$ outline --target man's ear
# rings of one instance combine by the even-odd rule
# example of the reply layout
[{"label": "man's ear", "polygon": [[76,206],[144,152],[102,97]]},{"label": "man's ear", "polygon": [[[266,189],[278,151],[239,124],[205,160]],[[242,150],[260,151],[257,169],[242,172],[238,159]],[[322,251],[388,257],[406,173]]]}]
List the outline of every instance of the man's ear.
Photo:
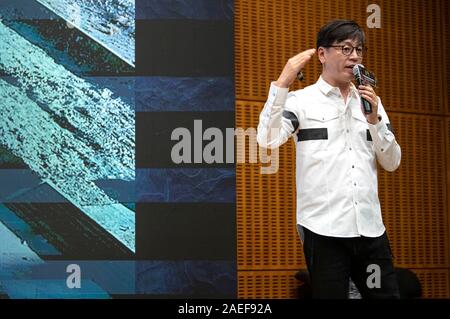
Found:
[{"label": "man's ear", "polygon": [[320,46],[317,50],[318,57],[322,65],[326,61],[325,54],[325,48],[321,47]]}]

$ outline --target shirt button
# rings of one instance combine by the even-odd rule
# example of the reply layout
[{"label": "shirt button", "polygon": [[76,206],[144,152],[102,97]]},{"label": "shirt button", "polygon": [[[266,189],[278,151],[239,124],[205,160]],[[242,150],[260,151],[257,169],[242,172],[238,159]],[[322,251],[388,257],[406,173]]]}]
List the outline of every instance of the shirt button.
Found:
[{"label": "shirt button", "polygon": [[355,168],[354,164],[353,166],[352,164],[352,168]]},{"label": "shirt button", "polygon": [[350,152],[352,149],[350,146],[349,148]]},{"label": "shirt button", "polygon": [[356,182],[355,184],[354,182],[354,186],[357,186]]},{"label": "shirt button", "polygon": [[359,202],[355,202],[355,205],[359,204],[357,203]]},{"label": "shirt button", "polygon": [[346,132],[349,133],[349,130],[347,128]]}]

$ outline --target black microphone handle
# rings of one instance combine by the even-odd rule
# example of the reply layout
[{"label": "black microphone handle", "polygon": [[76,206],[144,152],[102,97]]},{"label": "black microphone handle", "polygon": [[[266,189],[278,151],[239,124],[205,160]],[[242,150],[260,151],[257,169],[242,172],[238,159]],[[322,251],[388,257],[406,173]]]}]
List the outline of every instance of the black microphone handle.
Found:
[{"label": "black microphone handle", "polygon": [[[372,107],[370,103],[365,99],[361,97],[361,103],[363,108],[364,114],[371,114],[372,112]],[[356,81],[357,79],[358,86],[363,85],[362,81],[363,82],[359,76],[356,76]]]},{"label": "black microphone handle", "polygon": [[372,107],[370,103],[365,99],[361,97],[361,101],[363,108],[363,110],[365,114],[371,114],[373,110],[372,111]]}]

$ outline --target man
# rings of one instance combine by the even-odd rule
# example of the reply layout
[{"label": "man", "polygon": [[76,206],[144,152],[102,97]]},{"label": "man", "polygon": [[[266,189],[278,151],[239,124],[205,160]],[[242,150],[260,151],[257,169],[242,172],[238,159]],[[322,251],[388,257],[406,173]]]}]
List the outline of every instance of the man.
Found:
[{"label": "man", "polygon": [[[383,223],[378,195],[376,160],[385,170],[394,171],[400,164],[401,150],[391,130],[388,117],[380,99],[370,85],[356,86],[351,82],[354,78],[352,71],[353,66],[362,62],[365,51],[365,34],[356,22],[347,20],[334,20],[322,27],[317,36],[317,49],[309,49],[289,59],[277,81],[272,83],[267,101],[261,114],[257,138],[260,145],[266,148],[277,148],[292,136],[296,143],[297,223],[311,280],[313,298],[348,298],[349,278],[354,281],[363,298],[399,298],[398,286],[394,271],[389,243]],[[322,73],[316,83],[303,89],[288,93],[288,88],[316,52],[322,65]],[[372,105],[372,113],[364,115],[361,105],[361,96]]]}]

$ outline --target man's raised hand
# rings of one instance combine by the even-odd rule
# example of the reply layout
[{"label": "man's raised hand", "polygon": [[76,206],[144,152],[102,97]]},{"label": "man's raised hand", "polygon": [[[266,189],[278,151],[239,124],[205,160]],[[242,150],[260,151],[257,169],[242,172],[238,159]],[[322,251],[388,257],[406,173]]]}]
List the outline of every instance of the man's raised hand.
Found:
[{"label": "man's raised hand", "polygon": [[311,58],[315,53],[317,49],[309,49],[302,52],[289,59],[275,84],[277,86],[281,88],[288,88],[294,81],[297,77],[297,75],[304,67]]}]

